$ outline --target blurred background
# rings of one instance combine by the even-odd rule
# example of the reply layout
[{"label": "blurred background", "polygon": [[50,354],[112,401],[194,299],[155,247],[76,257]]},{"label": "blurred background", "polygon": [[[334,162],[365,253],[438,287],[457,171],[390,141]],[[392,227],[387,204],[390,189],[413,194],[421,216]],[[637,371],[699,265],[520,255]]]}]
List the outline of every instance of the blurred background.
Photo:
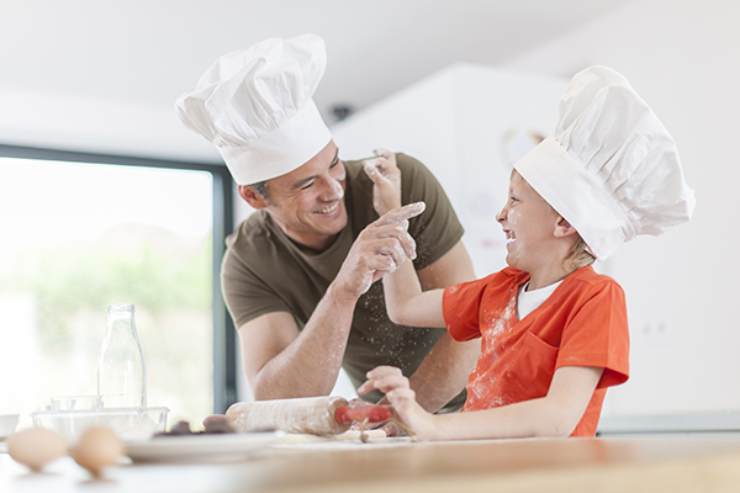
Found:
[{"label": "blurred background", "polygon": [[[493,216],[504,201],[511,164],[554,128],[560,95],[572,74],[592,64],[608,65],[623,73],[652,107],[678,142],[687,179],[697,192],[695,220],[658,238],[639,238],[596,269],[615,277],[626,290],[632,341],[632,379],[609,393],[603,429],[740,429],[740,327],[734,319],[740,253],[737,132],[740,109],[740,4],[729,0],[594,0],[442,1],[366,2],[333,0],[256,2],[171,0],[155,2],[4,0],[0,8],[0,373],[0,413],[29,412],[44,406],[52,396],[95,393],[95,369],[108,303],[135,303],[136,321],[148,367],[149,403],[171,407],[172,415],[196,421],[233,400],[250,398],[240,372],[234,333],[221,302],[218,274],[224,236],[251,211],[235,194],[218,155],[207,142],[182,127],[172,110],[174,102],[218,56],[269,37],[286,37],[313,31],[327,41],[328,68],[315,98],[346,160],[367,155],[376,146],[412,154],[430,167],[445,188],[466,227],[465,240],[480,277],[503,266],[503,239]],[[351,387],[343,376],[335,392],[351,396]]]}]

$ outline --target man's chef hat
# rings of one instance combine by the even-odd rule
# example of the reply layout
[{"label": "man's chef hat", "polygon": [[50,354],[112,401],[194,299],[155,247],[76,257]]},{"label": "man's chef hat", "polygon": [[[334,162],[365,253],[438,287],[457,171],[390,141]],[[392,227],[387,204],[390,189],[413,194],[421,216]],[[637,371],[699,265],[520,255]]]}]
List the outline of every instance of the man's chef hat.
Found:
[{"label": "man's chef hat", "polygon": [[600,259],[608,257],[622,244],[640,234],[659,235],[666,228],[686,221],[691,217],[695,204],[694,193],[685,182],[675,142],[658,118],[634,90],[623,76],[607,67],[594,66],[577,73],[570,82],[560,104],[559,119],[553,137],[547,138],[515,164],[515,169],[551,206],[577,230],[593,254]]},{"label": "man's chef hat", "polygon": [[203,136],[217,147],[236,182],[240,184],[252,184],[287,173],[308,161],[329,143],[331,135],[312,98],[326,68],[326,53],[324,41],[316,35],[307,34],[289,39],[267,39],[247,49],[230,53],[221,57],[203,74],[194,90],[181,96],[176,103],[177,114],[185,125]]}]

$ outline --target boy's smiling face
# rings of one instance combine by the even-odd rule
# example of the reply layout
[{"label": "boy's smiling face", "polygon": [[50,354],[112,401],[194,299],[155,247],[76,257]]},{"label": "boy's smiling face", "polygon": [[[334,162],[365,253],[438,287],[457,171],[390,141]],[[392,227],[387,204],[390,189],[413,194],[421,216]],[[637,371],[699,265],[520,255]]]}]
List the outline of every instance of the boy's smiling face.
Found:
[{"label": "boy's smiling face", "polygon": [[558,253],[563,251],[563,235],[559,233],[565,221],[558,214],[523,178],[518,172],[513,171],[511,176],[508,199],[504,207],[496,217],[502,227],[507,238],[507,264],[518,269],[532,273],[541,269],[562,255]]}]

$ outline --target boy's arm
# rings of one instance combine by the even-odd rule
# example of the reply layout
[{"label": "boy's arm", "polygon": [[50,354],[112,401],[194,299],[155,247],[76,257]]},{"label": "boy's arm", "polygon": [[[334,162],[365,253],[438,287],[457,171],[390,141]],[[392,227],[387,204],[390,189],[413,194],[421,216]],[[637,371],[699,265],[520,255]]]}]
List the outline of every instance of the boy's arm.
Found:
[{"label": "boy's arm", "polygon": [[[396,266],[396,271],[392,276],[386,275],[383,281],[386,305],[389,317],[395,324],[425,327],[444,327],[441,304],[442,290],[431,290],[423,293],[411,259],[405,259]],[[391,210],[397,210],[401,205],[401,174],[396,162],[395,154],[388,151],[376,151],[377,158],[365,161],[364,171],[374,183],[373,194],[373,206],[378,214],[382,215]],[[424,315],[425,308],[431,308],[431,313]],[[397,225],[400,230],[407,225]]]},{"label": "boy's arm", "polygon": [[443,289],[434,289],[422,292],[417,274],[410,259],[406,259],[395,272],[386,274],[383,280],[385,300],[389,318],[395,323],[401,325],[430,328],[434,327],[443,328],[445,325],[442,308],[442,301]]},{"label": "boy's arm", "polygon": [[378,389],[385,393],[401,423],[410,433],[423,440],[434,440],[529,437],[537,436],[568,437],[576,427],[593,395],[595,389],[603,372],[603,368],[589,367],[562,367],[555,371],[548,394],[544,397],[487,410],[435,415],[426,412],[416,401],[414,391],[409,388],[408,381],[396,367],[379,367],[368,373],[368,381],[359,388],[358,393]]},{"label": "boy's arm", "polygon": [[542,437],[568,437],[573,431],[583,415],[603,372],[603,368],[581,367],[563,367],[555,371],[548,394],[544,397],[487,410],[467,413],[454,419],[445,419],[451,416],[438,416],[437,429],[434,439],[456,438],[465,439],[486,437],[495,438]]},{"label": "boy's arm", "polygon": [[[444,328],[445,324],[442,312],[442,289],[433,289],[423,292],[411,259],[406,259],[396,267],[396,271],[391,275],[386,275],[383,281],[386,305],[389,317],[395,324],[411,326]],[[373,205],[378,215],[383,215],[392,210],[398,210],[401,206],[401,173],[397,165],[395,154],[386,150],[376,150],[376,158],[366,160],[364,166],[365,173],[374,182],[373,195]],[[470,275],[465,277],[473,277],[472,264],[461,243],[460,246],[464,255],[457,255]],[[398,230],[406,229],[407,224],[399,225]]]}]

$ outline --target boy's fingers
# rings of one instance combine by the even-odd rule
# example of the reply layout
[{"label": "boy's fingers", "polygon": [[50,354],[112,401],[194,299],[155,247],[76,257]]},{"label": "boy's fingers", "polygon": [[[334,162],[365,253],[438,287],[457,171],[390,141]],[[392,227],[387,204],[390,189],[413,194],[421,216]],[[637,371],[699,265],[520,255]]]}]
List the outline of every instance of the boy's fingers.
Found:
[{"label": "boy's fingers", "polygon": [[387,375],[393,374],[398,375],[403,375],[400,369],[396,367],[385,365],[379,366],[367,372],[366,377],[369,378],[378,378]]},{"label": "boy's fingers", "polygon": [[396,389],[403,388],[408,388],[408,379],[402,376],[394,375],[390,375],[379,379],[374,379],[373,383],[375,388],[386,394]]},{"label": "boy's fingers", "polygon": [[402,372],[399,368],[390,366],[379,366],[366,373],[367,381],[362,384],[356,391],[360,394],[366,393],[376,389],[376,381],[390,375],[402,376]]},{"label": "boy's fingers", "polygon": [[373,153],[380,158],[382,158],[387,166],[395,165],[393,161],[394,153],[387,149],[379,148],[373,150]]},{"label": "boy's fingers", "polygon": [[378,390],[389,396],[390,400],[390,394],[399,389],[408,388],[408,379],[401,376],[392,375],[379,379],[371,379],[362,384],[357,390],[358,394],[362,395],[363,394],[368,393],[374,390]]},{"label": "boy's fingers", "polygon": [[357,388],[357,394],[362,395],[371,391],[374,390],[373,382],[369,380],[365,381],[362,385]]},{"label": "boy's fingers", "polygon": [[390,180],[382,174],[378,168],[377,163],[372,163],[366,161],[363,167],[364,171],[373,182],[374,184],[378,185],[391,184]]},{"label": "boy's fingers", "polygon": [[401,436],[402,431],[396,422],[392,421],[384,424],[382,428],[386,434],[387,437],[394,437]]},{"label": "boy's fingers", "polygon": [[415,400],[415,394],[413,390],[407,387],[398,387],[386,393],[388,399],[392,406],[396,406],[402,403]]}]

